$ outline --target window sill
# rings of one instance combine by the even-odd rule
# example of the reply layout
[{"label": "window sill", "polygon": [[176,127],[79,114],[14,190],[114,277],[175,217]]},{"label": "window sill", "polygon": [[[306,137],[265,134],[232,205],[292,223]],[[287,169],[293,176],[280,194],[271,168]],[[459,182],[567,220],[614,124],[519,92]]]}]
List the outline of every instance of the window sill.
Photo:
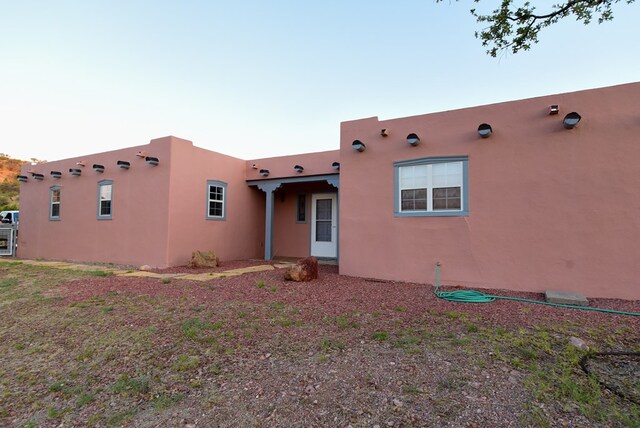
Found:
[{"label": "window sill", "polygon": [[432,212],[398,212],[394,212],[394,217],[465,217],[469,215],[468,211],[454,211]]}]

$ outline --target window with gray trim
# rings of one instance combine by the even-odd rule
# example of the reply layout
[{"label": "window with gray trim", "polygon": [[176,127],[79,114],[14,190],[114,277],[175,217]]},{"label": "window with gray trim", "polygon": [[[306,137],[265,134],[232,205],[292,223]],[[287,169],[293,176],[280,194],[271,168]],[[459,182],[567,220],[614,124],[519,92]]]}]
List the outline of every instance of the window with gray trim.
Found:
[{"label": "window with gray trim", "polygon": [[98,183],[98,204],[97,219],[111,219],[112,217],[113,184],[113,180],[103,180]]},{"label": "window with gray trim", "polygon": [[395,163],[395,202],[394,207],[396,216],[445,216],[468,215],[468,157],[439,157],[437,158],[425,158]]},{"label": "window with gray trim", "polygon": [[61,186],[51,186],[50,189],[50,199],[49,220],[60,220],[61,196]]},{"label": "window with gray trim", "polygon": [[298,223],[306,223],[306,194],[302,193],[297,195],[297,199],[296,222]]},{"label": "window with gray trim", "polygon": [[226,202],[227,184],[220,181],[209,180],[207,183],[207,219],[225,220],[226,216]]}]

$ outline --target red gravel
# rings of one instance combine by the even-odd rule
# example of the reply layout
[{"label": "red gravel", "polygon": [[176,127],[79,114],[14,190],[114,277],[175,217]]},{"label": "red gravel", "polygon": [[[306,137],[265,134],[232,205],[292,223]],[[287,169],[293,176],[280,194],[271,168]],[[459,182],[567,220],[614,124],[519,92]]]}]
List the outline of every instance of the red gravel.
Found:
[{"label": "red gravel", "polygon": [[[585,326],[599,326],[603,321],[624,323],[640,329],[640,317],[635,317],[501,300],[490,303],[454,303],[437,299],[433,293],[433,285],[390,281],[383,281],[339,275],[337,266],[321,265],[318,279],[308,283],[297,283],[284,280],[284,269],[251,273],[203,282],[173,279],[168,285],[157,279],[140,277],[109,277],[85,278],[58,287],[58,294],[70,303],[109,293],[128,293],[138,295],[164,295],[177,298],[188,298],[199,304],[224,301],[242,301],[254,303],[281,302],[300,308],[306,308],[308,314],[333,316],[357,311],[368,313],[392,313],[393,317],[406,320],[421,318],[427,310],[435,313],[460,312],[494,324],[518,326],[531,326],[541,323],[553,323],[571,320]],[[259,261],[237,261],[225,263],[216,269],[192,269],[181,267],[155,271],[161,273],[200,273],[215,272],[263,264]],[[591,306],[640,313],[640,302],[612,299],[590,299]],[[492,294],[524,298],[543,301],[543,295],[539,293],[527,293],[493,289]],[[264,288],[255,287],[258,280],[266,284]],[[272,292],[272,287],[278,288],[276,293]]]}]

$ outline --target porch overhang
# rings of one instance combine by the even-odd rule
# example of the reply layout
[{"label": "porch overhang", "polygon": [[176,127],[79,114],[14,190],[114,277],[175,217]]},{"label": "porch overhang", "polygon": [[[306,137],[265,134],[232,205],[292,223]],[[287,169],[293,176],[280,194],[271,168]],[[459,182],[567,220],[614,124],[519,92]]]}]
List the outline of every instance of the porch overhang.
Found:
[{"label": "porch overhang", "polygon": [[334,174],[328,174],[312,176],[294,177],[287,177],[246,181],[247,185],[256,187],[265,193],[266,200],[265,213],[265,243],[264,247],[265,253],[264,260],[272,260],[272,254],[273,231],[274,211],[274,195],[275,191],[285,184],[293,183],[318,182],[325,182],[339,190],[339,173]]}]

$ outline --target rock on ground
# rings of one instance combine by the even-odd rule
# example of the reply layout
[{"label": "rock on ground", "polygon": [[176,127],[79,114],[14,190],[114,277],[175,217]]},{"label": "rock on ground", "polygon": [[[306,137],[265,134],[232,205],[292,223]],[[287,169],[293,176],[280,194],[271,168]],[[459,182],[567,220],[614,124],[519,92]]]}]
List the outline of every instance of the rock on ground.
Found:
[{"label": "rock on ground", "polygon": [[190,259],[189,266],[191,268],[214,268],[218,266],[219,260],[213,251],[202,252],[202,251],[197,250],[192,253],[191,261]]},{"label": "rock on ground", "polygon": [[294,265],[285,272],[284,278],[291,281],[302,282],[310,281],[318,278],[318,262],[315,257],[311,256],[297,261],[296,265]]}]

